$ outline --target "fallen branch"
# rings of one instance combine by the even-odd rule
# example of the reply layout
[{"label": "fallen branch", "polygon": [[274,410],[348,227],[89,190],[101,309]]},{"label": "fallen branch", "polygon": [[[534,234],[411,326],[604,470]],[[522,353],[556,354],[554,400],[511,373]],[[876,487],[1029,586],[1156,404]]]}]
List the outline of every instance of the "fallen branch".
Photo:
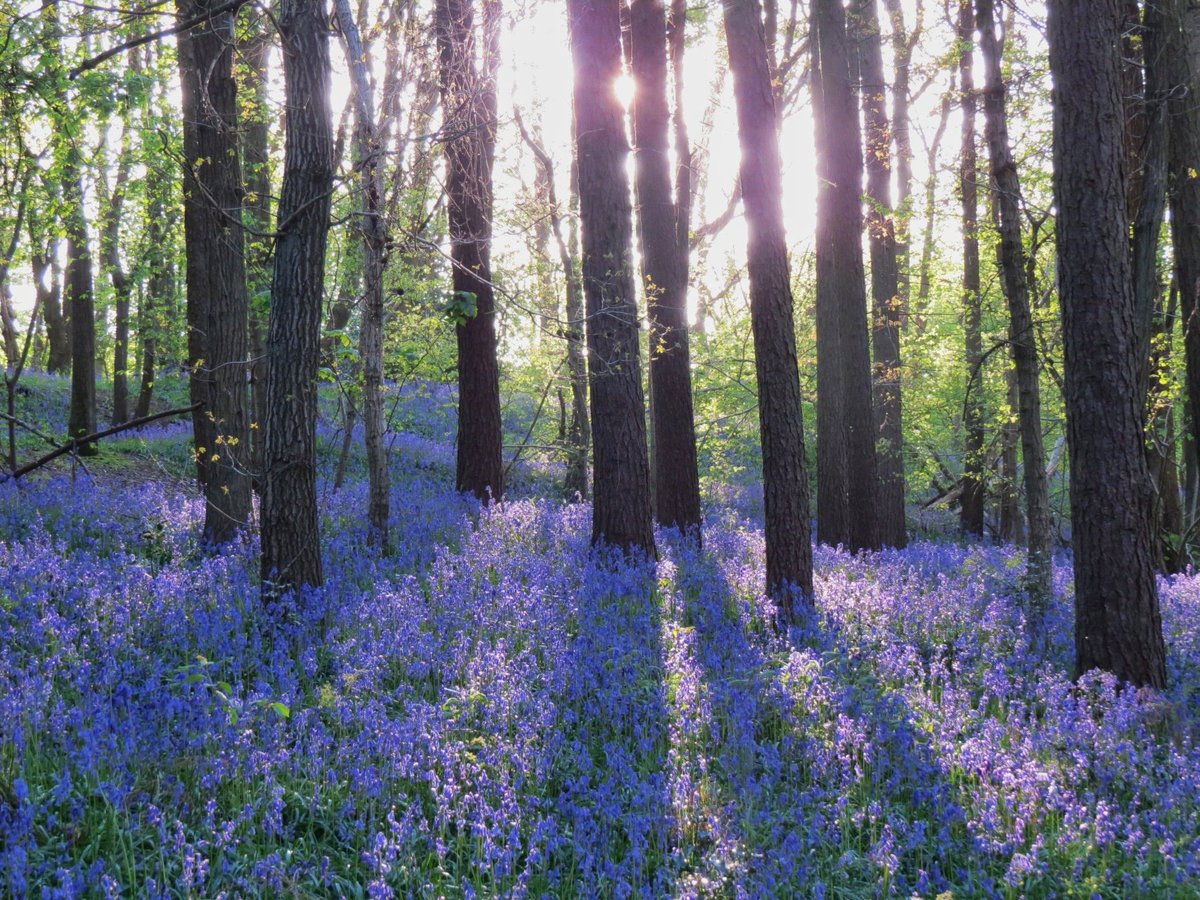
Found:
[{"label": "fallen branch", "polygon": [[188,407],[167,410],[137,419],[88,435],[75,438],[51,452],[25,465],[5,476],[5,480],[20,478],[58,458],[69,453],[74,453],[84,446],[106,437],[139,427],[164,418],[189,414],[200,408],[204,404],[199,402]]}]

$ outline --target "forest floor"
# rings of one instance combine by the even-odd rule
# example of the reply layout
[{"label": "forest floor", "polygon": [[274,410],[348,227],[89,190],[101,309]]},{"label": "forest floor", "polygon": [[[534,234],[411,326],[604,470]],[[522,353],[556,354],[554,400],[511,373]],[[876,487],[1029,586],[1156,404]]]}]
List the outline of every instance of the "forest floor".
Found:
[{"label": "forest floor", "polygon": [[[770,626],[774,610],[760,592],[764,551],[758,523],[735,510],[710,507],[703,548],[660,531],[658,561],[624,562],[591,550],[588,506],[553,500],[552,471],[517,471],[512,501],[487,510],[452,493],[452,435],[423,396],[393,445],[392,552],[384,558],[365,550],[366,492],[358,457],[342,490],[320,483],[327,585],[269,609],[260,602],[254,538],[212,552],[198,544],[203,509],[188,480],[185,426],[134,436],[72,479],[64,471],[0,487],[0,896],[849,897],[1200,897],[1200,580],[1190,574],[1161,581],[1171,689],[1163,696],[1124,690],[1102,675],[1073,682],[1069,561],[1057,567],[1048,648],[1029,647],[1019,586],[1024,560],[1015,548],[934,541],[861,557],[817,548],[817,616],[810,628],[781,638]],[[322,425],[323,473],[331,472],[336,430]]]}]

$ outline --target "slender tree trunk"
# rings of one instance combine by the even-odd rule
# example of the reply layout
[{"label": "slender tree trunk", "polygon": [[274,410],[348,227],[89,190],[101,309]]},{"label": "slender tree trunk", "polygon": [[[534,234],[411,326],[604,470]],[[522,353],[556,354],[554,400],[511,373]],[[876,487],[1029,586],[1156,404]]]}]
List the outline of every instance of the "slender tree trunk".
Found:
[{"label": "slender tree trunk", "polygon": [[[95,347],[96,343],[92,264],[84,206],[84,193],[81,156],[77,146],[67,148],[63,177],[65,209],[66,254],[65,301],[70,310],[71,347],[72,355],[70,408],[68,422],[68,436],[73,438],[91,434],[96,431]],[[85,455],[97,452],[94,444],[88,444],[79,451]]]},{"label": "slender tree trunk", "polygon": [[151,165],[147,174],[145,224],[148,248],[146,260],[148,272],[146,289],[139,307],[139,321],[138,330],[142,351],[140,388],[136,405],[135,418],[149,416],[163,329],[163,320],[174,290],[173,268],[167,257],[168,235],[164,198],[169,194],[168,176],[160,165]]},{"label": "slender tree trunk", "polygon": [[498,36],[500,9],[498,0],[482,0],[483,40],[480,47],[474,23],[473,0],[438,0],[436,9],[440,72],[446,127],[452,136],[446,145],[447,187],[454,301],[460,313],[456,330],[458,345],[459,416],[457,443],[456,483],[459,491],[470,492],[485,502],[498,499],[503,495],[503,471],[495,306],[490,263],[493,195],[492,178],[496,133],[496,73],[499,62]]},{"label": "slender tree trunk", "polygon": [[948,92],[942,99],[937,128],[927,150],[927,170],[929,174],[925,186],[925,213],[922,235],[922,249],[919,262],[917,295],[910,318],[917,335],[924,335],[927,325],[927,312],[931,296],[932,280],[932,270],[937,204],[936,190],[938,181],[936,175],[939,153],[949,120],[951,97],[955,93],[954,76],[952,72],[951,77],[952,82]]},{"label": "slender tree trunk", "polygon": [[677,209],[673,198],[670,159],[670,111],[667,98],[667,29],[662,0],[633,0],[630,8],[632,69],[636,88],[632,113],[636,164],[635,175],[643,282],[650,324],[649,374],[653,431],[653,477],[656,518],[661,524],[699,535],[701,518],[686,311],[687,257],[679,253]]},{"label": "slender tree trunk", "polygon": [[861,207],[863,158],[857,111],[851,83],[845,12],[839,0],[813,0],[814,104],[818,146],[818,228],[816,249],[818,364],[818,536],[823,543],[842,544],[853,551],[879,547],[877,457],[861,236],[863,220]]},{"label": "slender tree trunk", "polygon": [[585,500],[589,497],[589,450],[592,440],[589,407],[587,361],[587,310],[579,263],[580,259],[578,165],[577,160],[572,160],[570,179],[570,209],[567,243],[570,253],[563,261],[567,287],[567,330],[568,362],[572,391],[572,405],[569,432],[569,442],[573,450],[569,459],[564,487],[569,498],[578,497]]},{"label": "slender tree trunk", "polygon": [[779,602],[784,623],[796,623],[810,611],[813,592],[808,483],[788,258],[782,208],[781,167],[773,94],[758,0],[727,0],[724,5],[724,25],[733,75],[742,158],[740,172],[744,206],[748,224],[748,266],[763,464],[767,592]]},{"label": "slender tree trunk", "polygon": [[121,224],[128,182],[133,161],[129,119],[127,115],[113,189],[107,198],[107,206],[101,211],[101,247],[104,264],[112,284],[115,298],[115,330],[113,372],[113,404],[112,425],[122,424],[129,419],[128,390],[131,284],[121,260],[120,245]]},{"label": "slender tree trunk", "polygon": [[902,374],[900,338],[904,301],[900,293],[896,228],[891,200],[891,128],[888,122],[879,17],[877,0],[856,0],[851,12],[858,48],[861,100],[865,133],[865,159],[868,203],[866,220],[871,262],[871,273],[874,412],[876,417],[879,490],[877,517],[880,543],[900,548],[907,544],[905,516],[905,483],[902,422]]},{"label": "slender tree trunk", "polygon": [[1120,0],[1058,0],[1050,5],[1049,30],[1050,63],[1056,86],[1054,112],[1056,229],[1065,357],[1065,396],[1069,436],[1072,530],[1074,552],[1077,673],[1100,667],[1135,685],[1166,686],[1165,652],[1154,567],[1152,493],[1144,450],[1144,417],[1140,397],[1131,259],[1124,191],[1126,176],[1122,147]]},{"label": "slender tree trunk", "polygon": [[327,18],[320,0],[283,0],[281,26],[286,96],[285,153],[268,336],[267,409],[261,513],[263,597],[270,600],[279,590],[323,583],[316,491],[316,431],[322,297],[333,178],[333,140],[329,105],[330,65]]},{"label": "slender tree trunk", "polygon": [[[383,217],[383,161],[365,52],[348,0],[337,0],[336,9],[345,45],[347,60],[352,76],[357,111],[356,136],[357,154],[361,172],[364,305],[360,333],[360,357],[363,373],[363,412],[369,488],[368,510],[369,542],[387,551],[390,508],[390,489],[386,447],[384,441],[386,422],[383,400],[384,273],[386,266],[387,230]],[[352,419],[347,416],[347,427],[352,430]]]},{"label": "slender tree trunk", "polygon": [[1001,66],[1002,49],[995,33],[993,0],[976,0],[985,72],[985,134],[988,143],[999,236],[998,258],[1009,312],[1009,339],[1015,374],[1018,420],[1024,466],[1023,477],[1028,525],[1027,589],[1035,617],[1039,621],[1052,594],[1052,541],[1048,483],[1042,431],[1039,368],[1026,272],[1026,258],[1021,233],[1020,185],[1008,135],[1006,93]]},{"label": "slender tree trunk", "polygon": [[1179,295],[1187,379],[1187,401],[1190,440],[1185,443],[1188,462],[1192,472],[1200,471],[1197,460],[1200,449],[1200,179],[1195,175],[1200,165],[1200,108],[1195,101],[1200,95],[1200,5],[1189,2],[1182,14],[1182,25],[1169,30],[1166,57],[1171,66],[1168,83],[1174,86],[1169,103],[1169,195],[1171,214],[1171,233]]},{"label": "slender tree trunk", "polygon": [[249,465],[254,477],[255,491],[261,491],[262,456],[266,415],[266,333],[269,314],[272,271],[272,245],[268,235],[271,230],[271,194],[270,145],[271,109],[269,95],[269,54],[272,44],[269,31],[263,29],[248,40],[241,51],[248,72],[239,95],[243,107],[241,145],[246,195],[245,204],[251,229],[246,238],[246,264],[249,319],[248,326],[251,413]]},{"label": "slender tree trunk", "polygon": [[625,165],[628,154],[623,111],[612,87],[621,70],[620,0],[567,0],[575,73],[574,92],[576,145],[583,244],[583,279],[586,302],[594,471],[592,541],[635,551],[654,553],[645,410],[639,354],[639,323],[635,297],[632,256],[632,213]]},{"label": "slender tree trunk", "polygon": [[963,116],[960,173],[964,264],[963,287],[963,307],[967,378],[964,418],[965,433],[960,523],[963,533],[980,538],[984,530],[985,484],[984,465],[982,311],[978,230],[978,164],[976,146],[976,100],[973,67],[974,13],[969,0],[959,0],[958,39],[962,50],[959,61],[959,69]]},{"label": "slender tree trunk", "polygon": [[[237,90],[232,70],[235,12],[228,11],[212,16],[179,36],[179,54],[184,121],[185,194],[184,199],[187,270],[187,299],[192,400],[205,404],[193,417],[198,475],[204,487],[206,503],[204,539],[215,544],[227,542],[250,521],[251,489],[247,464],[249,440],[246,375],[248,306],[244,260],[244,238],[240,215],[243,197],[237,130]],[[185,20],[205,15],[215,4],[210,0],[179,0],[179,16]]]}]

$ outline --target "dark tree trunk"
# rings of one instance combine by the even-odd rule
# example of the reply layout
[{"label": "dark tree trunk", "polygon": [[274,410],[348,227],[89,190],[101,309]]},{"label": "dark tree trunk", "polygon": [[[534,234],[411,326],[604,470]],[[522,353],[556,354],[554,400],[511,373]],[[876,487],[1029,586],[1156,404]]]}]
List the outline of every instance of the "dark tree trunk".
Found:
[{"label": "dark tree trunk", "polygon": [[1180,305],[1187,378],[1187,400],[1190,440],[1185,443],[1188,462],[1192,472],[1198,472],[1197,457],[1200,452],[1200,179],[1194,176],[1200,164],[1200,108],[1195,101],[1200,95],[1200,6],[1189,3],[1182,15],[1182,27],[1177,26],[1168,32],[1168,46],[1165,52],[1171,66],[1168,83],[1175,86],[1169,105],[1169,194],[1171,214],[1171,232]]},{"label": "dark tree trunk", "polygon": [[264,28],[245,43],[242,52],[248,71],[240,96],[243,106],[241,142],[243,170],[246,192],[245,205],[252,230],[246,235],[247,286],[249,311],[248,332],[250,359],[250,468],[254,476],[255,489],[261,491],[262,456],[266,413],[266,333],[269,314],[272,270],[272,245],[268,235],[271,230],[271,194],[270,147],[271,107],[268,93],[270,32]]},{"label": "dark tree trunk", "polygon": [[163,329],[162,321],[174,292],[174,277],[173,268],[167,256],[169,236],[164,200],[169,193],[169,179],[161,165],[151,165],[147,174],[146,193],[146,230],[148,247],[146,261],[148,272],[146,288],[139,309],[138,330],[141,348],[141,380],[134,418],[149,416]]},{"label": "dark tree trunk", "polygon": [[316,425],[322,301],[333,175],[333,140],[329,104],[330,64],[327,17],[320,0],[284,0],[281,24],[286,96],[285,152],[268,335],[267,410],[261,514],[264,598],[272,598],[279,590],[323,583],[316,491]]},{"label": "dark tree trunk", "polygon": [[635,296],[632,255],[632,215],[625,163],[628,155],[623,110],[612,88],[621,68],[620,0],[568,0],[568,11],[574,66],[575,131],[583,244],[583,278],[587,309],[587,330],[593,448],[593,541],[635,551],[654,553],[645,411],[639,354],[639,322]]},{"label": "dark tree trunk", "polygon": [[[69,307],[72,354],[70,408],[68,422],[68,436],[73,438],[93,434],[96,430],[95,348],[96,344],[92,263],[84,207],[81,152],[73,145],[67,150],[63,176],[65,210],[63,223],[66,236],[65,306]],[[94,443],[81,448],[81,453],[96,453]]]},{"label": "dark tree trunk", "polygon": [[891,200],[891,131],[886,110],[886,91],[877,0],[856,0],[851,13],[855,28],[859,62],[861,99],[865,136],[865,160],[868,202],[866,220],[871,262],[871,274],[874,411],[876,419],[879,487],[877,522],[881,544],[902,548],[907,542],[905,515],[905,478],[903,453],[900,331],[904,303],[900,293],[896,228]]},{"label": "dark tree trunk", "polygon": [[976,0],[985,72],[985,134],[988,143],[999,236],[998,258],[1009,312],[1009,338],[1015,373],[1018,419],[1024,465],[1023,479],[1028,525],[1027,588],[1035,616],[1040,618],[1051,595],[1052,565],[1052,541],[1048,483],[1042,430],[1038,359],[1026,271],[1025,253],[1021,233],[1020,185],[1008,135],[1005,86],[1001,72],[1001,48],[995,32],[993,0]]},{"label": "dark tree trunk", "polygon": [[480,48],[473,17],[473,0],[437,0],[437,34],[445,127],[450,137],[446,144],[447,189],[453,288],[457,318],[459,405],[456,475],[457,488],[486,501],[499,499],[504,491],[495,305],[490,262],[493,193],[492,178],[497,123],[496,74],[498,63],[499,6],[497,0],[483,0],[483,44]]},{"label": "dark tree trunk", "polygon": [[662,0],[633,0],[630,9],[631,59],[636,88],[632,114],[636,164],[635,175],[643,282],[650,325],[649,373],[653,435],[653,477],[656,518],[661,524],[700,535],[701,516],[687,325],[687,256],[680,254],[676,206],[672,191],[669,138],[671,119],[667,95],[667,29]]},{"label": "dark tree trunk", "polygon": [[780,152],[775,124],[774,100],[758,0],[730,0],[724,4],[724,24],[733,76],[742,154],[740,176],[748,230],[748,265],[763,463],[766,553],[766,589],[779,602],[784,622],[798,622],[811,608],[813,594],[811,533],[802,410],[786,239],[783,223]]},{"label": "dark tree trunk", "polygon": [[131,283],[122,263],[120,251],[120,238],[121,224],[128,181],[133,160],[129,120],[125,124],[114,187],[101,214],[101,246],[104,266],[107,270],[113,288],[115,301],[115,330],[113,368],[113,402],[112,425],[122,424],[129,420],[128,389]]},{"label": "dark tree trunk", "polygon": [[31,234],[32,247],[30,259],[35,286],[42,299],[41,307],[43,311],[48,349],[45,369],[50,373],[61,373],[69,371],[71,358],[68,323],[63,313],[62,287],[58,263],[57,240],[42,234]]},{"label": "dark tree trunk", "polygon": [[1152,492],[1144,451],[1144,418],[1139,396],[1139,371],[1122,143],[1120,0],[1059,0],[1050,4],[1049,31],[1050,63],[1055,82],[1054,112],[1056,230],[1065,358],[1064,387],[1068,425],[1075,582],[1077,674],[1099,667],[1134,685],[1166,686],[1165,654],[1154,567]]},{"label": "dark tree trunk", "polygon": [[973,67],[974,13],[969,0],[959,0],[958,37],[961,49],[959,68],[963,118],[960,169],[964,268],[963,281],[963,313],[967,378],[964,417],[963,489],[961,494],[960,525],[965,534],[976,537],[983,536],[985,495],[983,401],[982,303],[978,235],[978,163],[976,147],[976,99]]},{"label": "dark tree trunk", "polygon": [[580,241],[578,223],[578,163],[573,159],[570,177],[570,216],[566,243],[570,253],[562,260],[567,281],[567,325],[568,361],[572,390],[572,406],[569,430],[569,442],[572,449],[568,462],[564,488],[569,499],[576,497],[586,500],[589,496],[589,451],[592,441],[589,408],[587,362],[587,308],[580,268]]},{"label": "dark tree trunk", "polygon": [[[230,540],[249,520],[251,505],[250,479],[246,466],[249,443],[246,376],[248,308],[240,210],[244,200],[237,133],[237,93],[232,71],[234,13],[226,10],[180,35],[179,42],[185,168],[184,217],[187,269],[187,299],[189,363],[192,401],[205,404],[193,417],[198,477],[204,487],[206,503],[204,539],[217,544]],[[179,18],[192,20],[217,5],[210,0],[179,0]]]},{"label": "dark tree trunk", "polygon": [[817,135],[818,203],[816,254],[818,467],[817,488],[818,537],[824,544],[841,544],[853,551],[878,548],[878,479],[862,243],[862,186],[863,156],[856,104],[851,82],[845,11],[838,0],[813,0],[814,106]]}]

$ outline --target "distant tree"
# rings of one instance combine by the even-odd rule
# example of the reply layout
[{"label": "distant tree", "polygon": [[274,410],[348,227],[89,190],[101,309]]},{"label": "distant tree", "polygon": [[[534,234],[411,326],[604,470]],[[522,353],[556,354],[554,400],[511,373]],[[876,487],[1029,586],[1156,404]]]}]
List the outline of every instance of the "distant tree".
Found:
[{"label": "distant tree", "polygon": [[814,68],[813,87],[819,185],[816,246],[817,371],[817,537],[823,542],[855,550],[878,547],[878,475],[862,241],[862,190],[863,156],[858,113],[852,86],[845,10],[840,0],[814,0],[812,7]]},{"label": "distant tree", "polygon": [[1063,319],[1065,395],[1070,456],[1072,534],[1074,553],[1077,674],[1099,667],[1134,685],[1166,686],[1165,651],[1155,575],[1152,492],[1145,455],[1132,272],[1125,191],[1126,177],[1122,138],[1121,0],[1055,0],[1049,7],[1050,66],[1054,79],[1054,184],[1060,301]]},{"label": "distant tree", "polygon": [[207,17],[208,10],[220,8],[214,0],[179,0],[179,18],[200,22],[179,35],[179,60],[183,121],[184,200],[189,370],[192,401],[205,404],[193,416],[197,476],[204,488],[206,504],[204,537],[211,542],[224,543],[248,523],[251,505],[251,486],[247,466],[249,443],[246,371],[248,306],[241,207],[243,198],[238,139],[237,88],[233,73],[233,41],[235,12],[225,7]]},{"label": "distant tree", "polygon": [[960,89],[962,110],[962,130],[959,183],[961,198],[963,246],[963,318],[966,353],[966,395],[963,408],[965,434],[960,519],[961,528],[966,535],[983,536],[985,495],[984,460],[983,367],[985,361],[982,346],[982,301],[979,248],[978,203],[978,184],[979,168],[976,144],[977,131],[976,122],[977,102],[973,64],[975,18],[971,0],[959,0],[958,28]]},{"label": "distant tree", "polygon": [[1026,255],[1021,232],[1020,183],[1009,140],[1006,95],[1001,66],[1002,47],[996,33],[993,0],[976,0],[977,20],[985,72],[984,102],[985,133],[989,149],[993,193],[999,236],[998,257],[1009,314],[1009,340],[1018,391],[1018,424],[1025,467],[1023,474],[1028,525],[1027,587],[1034,611],[1040,616],[1051,596],[1052,562],[1052,542],[1048,481],[1045,470],[1045,454],[1042,431],[1038,357],[1033,326],[1029,287],[1026,277]]},{"label": "distant tree", "polygon": [[[368,463],[368,539],[371,544],[387,551],[390,513],[390,486],[386,447],[384,443],[386,425],[383,392],[384,283],[388,237],[384,216],[384,162],[368,66],[368,59],[349,0],[337,0],[336,9],[352,79],[356,110],[355,141],[360,177],[364,304],[360,330],[360,359],[363,375],[362,393],[365,441]],[[354,430],[348,426],[347,437]]]},{"label": "distant tree", "polygon": [[631,258],[632,214],[625,164],[628,154],[623,111],[614,89],[622,68],[619,0],[567,0],[574,69],[575,144],[577,152],[583,247],[583,275],[588,317],[587,330],[593,448],[593,541],[631,550],[654,551],[645,412],[639,357],[639,325]]},{"label": "distant tree", "polygon": [[330,65],[328,20],[321,0],[284,0],[280,22],[285,74],[285,148],[268,337],[267,408],[261,517],[263,596],[269,599],[279,590],[323,583],[316,491],[316,427],[321,318],[327,238],[329,228],[333,174],[333,138],[329,103]]},{"label": "distant tree", "polygon": [[491,263],[493,175],[497,121],[496,78],[499,62],[499,34],[501,7],[498,0],[482,0],[482,43],[474,21],[474,0],[437,0],[436,14],[441,86],[446,129],[447,205],[451,243],[453,299],[458,347],[459,411],[457,446],[456,483],[459,490],[472,493],[482,500],[497,499],[503,494],[502,438],[494,294]]},{"label": "distant tree", "polygon": [[699,535],[701,517],[686,308],[688,255],[678,239],[678,218],[680,211],[673,196],[670,157],[670,110],[668,101],[666,16],[662,0],[632,0],[630,8],[631,66],[636,85],[632,113],[635,154],[635,177],[643,284],[650,323],[649,376],[651,398],[653,477],[656,518],[660,523]]},{"label": "distant tree", "polygon": [[900,294],[896,228],[891,198],[892,160],[891,148],[892,132],[887,113],[880,23],[877,0],[855,0],[850,10],[859,62],[861,101],[865,135],[865,163],[868,199],[866,221],[871,263],[871,332],[874,355],[874,410],[877,423],[879,487],[877,522],[881,544],[902,548],[907,542],[905,515],[905,482],[902,422],[901,353],[900,341],[903,300]]},{"label": "distant tree", "polygon": [[802,409],[786,239],[783,223],[781,164],[772,87],[759,0],[725,0],[724,25],[734,83],[741,150],[741,187],[748,227],[748,265],[763,466],[766,555],[766,589],[780,605],[784,622],[797,622],[808,612],[813,596],[811,532]]}]

